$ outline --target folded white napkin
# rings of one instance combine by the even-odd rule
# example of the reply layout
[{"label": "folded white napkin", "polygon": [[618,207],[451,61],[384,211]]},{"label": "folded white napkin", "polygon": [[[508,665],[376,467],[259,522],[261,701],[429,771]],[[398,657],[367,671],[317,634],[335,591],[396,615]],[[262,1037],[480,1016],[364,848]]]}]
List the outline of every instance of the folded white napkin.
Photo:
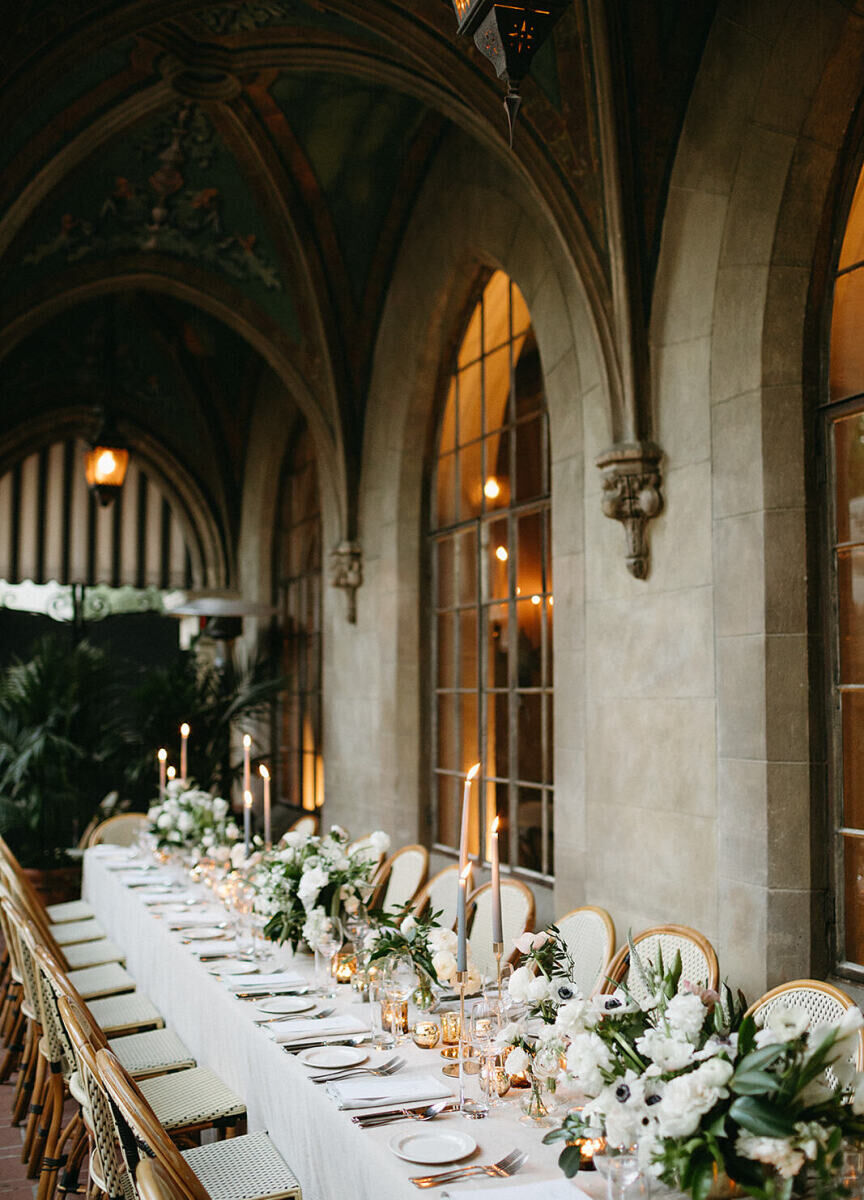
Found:
[{"label": "folded white napkin", "polygon": [[217,924],[225,919],[225,911],[220,909],[206,909],[196,908],[192,910],[185,910],[189,915],[173,914],[168,914],[167,924],[169,928],[175,931],[211,924]]},{"label": "folded white napkin", "polygon": [[320,1039],[350,1036],[369,1032],[369,1025],[354,1017],[348,1016],[335,1016],[321,1019],[296,1019],[270,1024],[267,1028],[276,1041],[285,1044],[296,1041],[304,1041],[310,1038]]},{"label": "folded white napkin", "polygon": [[167,897],[174,897],[176,890],[169,885],[165,884],[152,884],[148,880],[147,890],[139,892],[139,897],[145,904],[156,901],[164,902]]},{"label": "folded white napkin", "polygon": [[408,1104],[421,1101],[430,1101],[453,1096],[450,1086],[430,1075],[415,1076],[403,1079],[395,1077],[378,1077],[370,1075],[360,1075],[340,1081],[325,1085],[340,1109],[349,1109]]},{"label": "folded white napkin", "polygon": [[96,858],[114,858],[120,860],[126,860],[135,858],[137,854],[137,848],[128,846],[121,846],[109,843],[103,843],[89,849],[88,853]]},{"label": "folded white napkin", "polygon": [[233,991],[268,991],[280,988],[291,988],[303,986],[306,981],[300,975],[293,975],[283,972],[266,974],[258,974],[251,979],[246,977],[226,981],[226,986]]},{"label": "folded white napkin", "polygon": [[187,950],[200,957],[230,954],[236,950],[236,940],[227,938],[223,940],[218,939],[191,941],[185,946]]},{"label": "folded white napkin", "polygon": [[[494,1196],[505,1197],[509,1200],[535,1200],[542,1190],[543,1200],[590,1200],[587,1194],[571,1180],[559,1178],[554,1180],[538,1180],[525,1184],[518,1184],[510,1182],[491,1186],[483,1185],[483,1197]],[[477,1200],[478,1193],[476,1189],[467,1185],[459,1188],[451,1188],[441,1193],[441,1200],[466,1200],[470,1197]]]}]

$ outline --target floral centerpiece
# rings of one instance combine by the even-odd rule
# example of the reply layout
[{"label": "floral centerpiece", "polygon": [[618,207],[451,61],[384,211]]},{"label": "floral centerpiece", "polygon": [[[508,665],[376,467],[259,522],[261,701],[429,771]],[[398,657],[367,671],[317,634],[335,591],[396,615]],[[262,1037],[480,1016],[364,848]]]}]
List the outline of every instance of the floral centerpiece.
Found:
[{"label": "floral centerpiece", "polygon": [[804,1010],[774,1007],[761,1030],[752,1017],[743,1017],[745,1001],[724,986],[718,994],[682,980],[679,955],[669,969],[641,962],[631,944],[631,963],[647,986],[648,999],[639,1005],[626,988],[588,1002],[578,996],[560,1008],[555,1022],[568,1030],[567,1069],[590,1100],[543,1140],[567,1142],[558,1162],[569,1177],[580,1168],[580,1153],[575,1139],[602,1132],[613,1147],[636,1147],[643,1168],[673,1187],[705,1200],[719,1176],[733,1180],[740,1190],[761,1200],[788,1200],[795,1189],[825,1200],[846,1194],[837,1179],[843,1142],[864,1140],[864,1077],[847,1064],[864,1017],[852,1008],[838,1024],[812,1027]]},{"label": "floral centerpiece", "polygon": [[241,834],[226,800],[190,785],[185,780],[172,780],[167,784],[164,798],[159,803],[152,805],[148,812],[149,830],[156,839],[157,848],[164,850],[185,850],[223,864],[229,861],[232,849]]},{"label": "floral centerpiece", "polygon": [[[453,931],[440,927],[441,910],[431,913],[426,918],[419,918],[410,913],[410,905],[395,913],[378,910],[369,915],[374,924],[367,938],[370,964],[393,956],[409,959],[418,975],[418,988],[414,995],[414,1003],[421,1008],[430,1008],[434,1000],[430,985],[436,983],[445,987],[453,987],[456,981],[457,953],[457,937]],[[480,990],[482,980],[471,959],[469,946],[465,992],[470,995]]]},{"label": "floral centerpiece", "polygon": [[339,826],[333,826],[328,834],[321,836],[288,831],[276,848],[262,857],[253,881],[256,892],[255,910],[268,918],[264,931],[266,938],[281,943],[288,942],[295,951],[302,940],[314,949],[326,918],[354,915],[359,912],[368,900],[379,857],[389,849],[389,835],[379,831],[370,835],[369,844],[351,849],[347,832]]}]

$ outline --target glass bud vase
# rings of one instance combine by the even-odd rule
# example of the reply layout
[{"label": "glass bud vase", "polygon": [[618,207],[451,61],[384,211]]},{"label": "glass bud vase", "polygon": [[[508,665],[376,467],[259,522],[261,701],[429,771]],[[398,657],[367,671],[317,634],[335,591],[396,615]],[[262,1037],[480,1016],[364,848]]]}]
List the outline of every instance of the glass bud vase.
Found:
[{"label": "glass bud vase", "polygon": [[545,1081],[539,1078],[529,1070],[528,1072],[529,1088],[520,1103],[524,1115],[522,1119],[540,1125],[550,1124],[549,1113],[545,1098]]},{"label": "glass bud vase", "polygon": [[421,968],[417,968],[417,986],[411,997],[411,1001],[416,1009],[421,1012],[429,1012],[435,1004],[435,997],[432,987],[432,982],[428,974]]}]

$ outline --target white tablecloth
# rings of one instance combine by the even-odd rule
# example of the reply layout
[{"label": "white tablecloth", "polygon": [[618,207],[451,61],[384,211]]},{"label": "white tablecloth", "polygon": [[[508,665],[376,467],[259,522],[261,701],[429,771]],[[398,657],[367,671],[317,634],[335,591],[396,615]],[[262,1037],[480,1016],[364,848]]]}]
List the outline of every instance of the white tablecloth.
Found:
[{"label": "white tablecloth", "polygon": [[[119,872],[110,870],[108,858],[89,852],[85,856],[83,893],[110,937],[126,950],[128,969],[202,1065],[214,1070],[247,1101],[249,1130],[266,1129],[302,1184],[304,1200],[412,1200],[424,1194],[409,1183],[409,1176],[435,1172],[438,1168],[409,1164],[396,1157],[387,1144],[400,1131],[420,1128],[405,1122],[367,1131],[351,1123],[351,1113],[338,1110],[324,1087],[309,1082],[310,1071],[269,1037],[265,1028],[254,1025],[255,1005],[234,997],[182,943],[182,933],[172,932],[154,907],[145,905],[140,889],[124,886]],[[497,1196],[513,1186],[535,1184],[538,1200],[550,1181],[563,1179],[556,1166],[559,1147],[542,1146],[543,1131],[519,1121],[518,1094],[511,1093],[488,1118],[475,1122],[455,1114],[437,1119],[436,1125],[463,1129],[476,1139],[479,1149],[470,1162],[494,1162],[516,1147],[526,1150],[530,1160],[512,1180],[496,1181],[487,1177],[458,1184]],[[398,1079],[432,1073],[441,1079],[439,1050],[422,1051],[409,1042],[397,1050],[408,1062]],[[365,1009],[348,988],[342,987],[335,1003],[338,1011],[365,1017]],[[311,977],[311,963],[301,955],[291,961],[285,950],[285,964]],[[599,1195],[597,1175],[581,1175],[578,1184]],[[441,1190],[432,1188],[426,1194],[438,1199]],[[201,888],[202,903],[211,899],[210,893]]]}]

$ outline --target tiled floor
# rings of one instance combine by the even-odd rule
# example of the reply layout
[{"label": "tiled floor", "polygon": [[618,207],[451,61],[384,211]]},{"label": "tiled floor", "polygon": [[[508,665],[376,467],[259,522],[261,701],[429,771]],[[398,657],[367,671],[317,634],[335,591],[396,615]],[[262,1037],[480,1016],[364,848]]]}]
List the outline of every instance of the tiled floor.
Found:
[{"label": "tiled floor", "polygon": [[34,1200],[36,1181],[27,1180],[25,1166],[21,1160],[22,1139],[23,1133],[22,1129],[11,1126],[10,1121],[11,1103],[14,1089],[11,1084],[0,1085],[0,1200]]}]

